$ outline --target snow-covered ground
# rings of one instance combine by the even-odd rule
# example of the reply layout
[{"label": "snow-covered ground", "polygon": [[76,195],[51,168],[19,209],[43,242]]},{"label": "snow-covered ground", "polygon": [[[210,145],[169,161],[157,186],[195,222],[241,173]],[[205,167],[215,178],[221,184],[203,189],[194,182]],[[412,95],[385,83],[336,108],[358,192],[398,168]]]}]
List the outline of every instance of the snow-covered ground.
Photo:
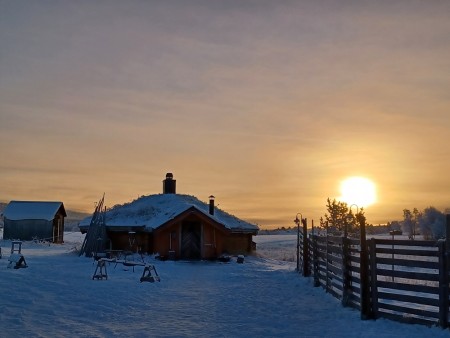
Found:
[{"label": "snow-covered ground", "polygon": [[0,241],[4,257],[0,261],[0,337],[247,337],[449,337],[449,331],[434,327],[402,324],[385,320],[361,321],[358,311],[341,307],[340,302],[319,288],[313,288],[311,279],[299,276],[295,271],[295,262],[289,258],[295,256],[296,236],[276,235],[257,236],[255,240],[258,244],[258,255],[245,258],[244,264],[237,264],[235,258],[229,263],[167,261],[161,262],[147,256],[145,260],[154,264],[161,278],[161,282],[151,283],[139,283],[143,267],[136,267],[136,271],[112,264],[108,268],[108,280],[91,280],[95,267],[92,259],[78,256],[75,250],[80,247],[82,239],[78,233],[65,234],[65,243],[61,245],[50,245],[28,242],[24,242],[22,250],[29,267],[24,269],[7,269],[10,241]]}]

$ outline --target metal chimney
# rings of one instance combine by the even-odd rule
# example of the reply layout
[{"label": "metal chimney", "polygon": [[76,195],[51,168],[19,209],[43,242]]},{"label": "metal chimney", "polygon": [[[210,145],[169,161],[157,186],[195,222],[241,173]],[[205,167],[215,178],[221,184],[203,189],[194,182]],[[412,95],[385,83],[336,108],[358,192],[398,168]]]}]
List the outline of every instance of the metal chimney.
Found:
[{"label": "metal chimney", "polygon": [[210,215],[214,215],[214,201],[215,197],[212,195],[210,196],[209,197],[209,213]]},{"label": "metal chimney", "polygon": [[163,181],[163,194],[175,194],[176,192],[176,180],[173,179],[173,175],[172,173],[168,173],[167,172],[166,177]]}]

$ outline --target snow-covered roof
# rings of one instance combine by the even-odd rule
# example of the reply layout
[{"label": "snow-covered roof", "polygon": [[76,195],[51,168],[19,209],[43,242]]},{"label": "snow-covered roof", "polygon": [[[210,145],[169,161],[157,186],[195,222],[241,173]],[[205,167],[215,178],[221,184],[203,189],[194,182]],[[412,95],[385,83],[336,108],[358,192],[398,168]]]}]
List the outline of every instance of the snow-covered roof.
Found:
[{"label": "snow-covered roof", "polygon": [[46,220],[50,221],[54,219],[58,211],[62,206],[63,214],[66,217],[66,213],[62,202],[58,202],[28,201],[11,201],[4,210],[3,215],[6,218],[10,220],[28,220],[32,219],[41,220]]},{"label": "snow-covered roof", "polygon": [[[121,227],[142,226],[149,230],[155,229],[173,219],[188,209],[193,207],[203,214],[221,224],[225,227],[233,231],[258,231],[258,227],[255,225],[240,219],[217,208],[214,208],[214,215],[209,215],[209,204],[201,201],[194,196],[179,194],[154,194],[156,195],[143,196],[129,203],[115,206],[106,212],[105,222],[107,226],[112,227],[116,226]],[[92,217],[88,217],[80,222],[80,227],[84,227],[89,226]]]}]

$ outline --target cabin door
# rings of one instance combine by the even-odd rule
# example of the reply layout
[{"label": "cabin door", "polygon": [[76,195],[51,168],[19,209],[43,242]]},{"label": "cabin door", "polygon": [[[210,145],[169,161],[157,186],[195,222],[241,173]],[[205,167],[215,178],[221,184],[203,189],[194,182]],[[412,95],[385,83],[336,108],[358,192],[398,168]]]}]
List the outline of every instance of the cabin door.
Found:
[{"label": "cabin door", "polygon": [[201,226],[200,222],[186,221],[182,223],[181,249],[181,259],[201,259]]}]

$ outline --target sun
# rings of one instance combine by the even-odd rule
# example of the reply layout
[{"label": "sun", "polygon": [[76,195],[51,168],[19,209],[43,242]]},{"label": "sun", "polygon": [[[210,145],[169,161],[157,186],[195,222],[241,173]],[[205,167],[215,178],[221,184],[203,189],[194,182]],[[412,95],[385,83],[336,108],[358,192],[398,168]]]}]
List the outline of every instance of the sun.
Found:
[{"label": "sun", "polygon": [[367,178],[354,176],[347,178],[341,182],[340,188],[341,196],[339,200],[348,204],[349,205],[355,204],[359,207],[367,207],[375,203],[377,199],[375,183]]}]

